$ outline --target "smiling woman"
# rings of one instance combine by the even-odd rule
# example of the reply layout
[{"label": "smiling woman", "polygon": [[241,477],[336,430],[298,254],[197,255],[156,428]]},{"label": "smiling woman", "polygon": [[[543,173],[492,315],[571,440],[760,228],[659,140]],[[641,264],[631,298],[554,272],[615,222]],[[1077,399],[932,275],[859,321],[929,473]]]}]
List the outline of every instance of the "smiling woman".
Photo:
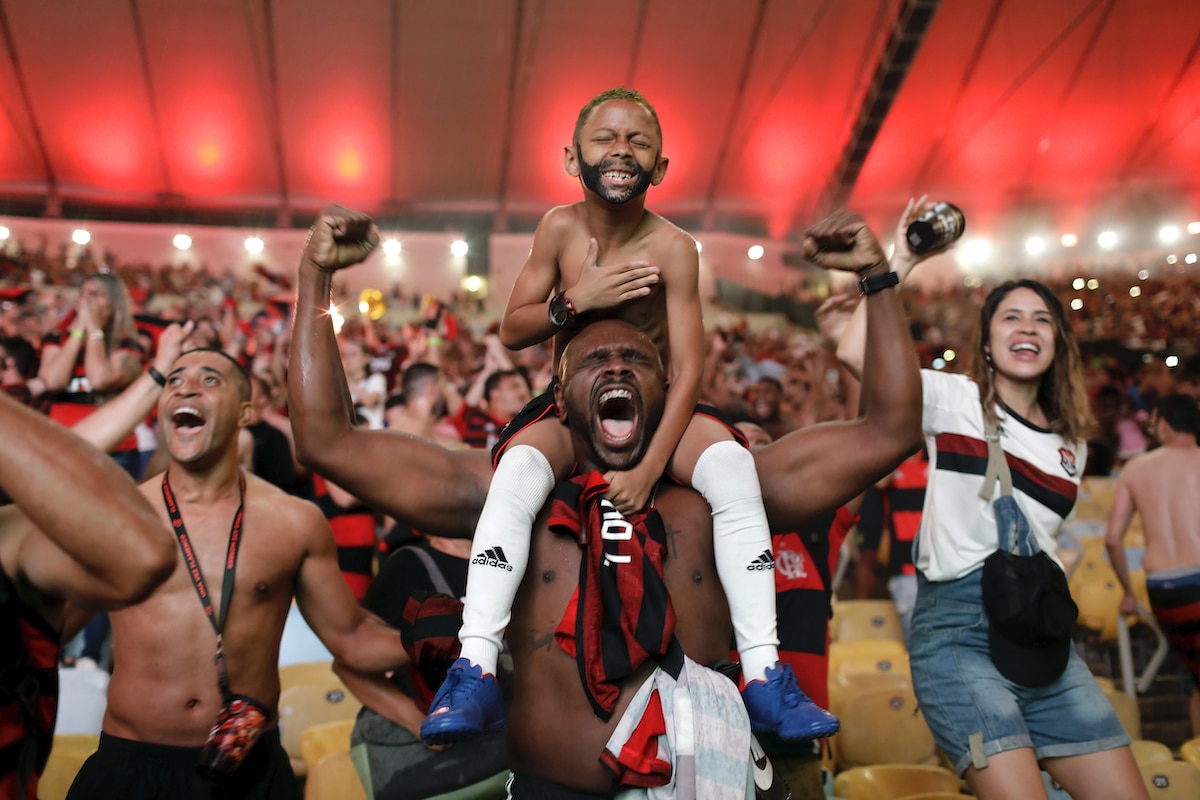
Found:
[{"label": "smiling woman", "polygon": [[[1059,571],[1055,537],[1074,506],[1087,452],[1085,438],[1090,419],[1078,347],[1060,300],[1044,285],[1031,279],[1003,283],[988,294],[981,309],[970,376],[922,370],[923,428],[929,460],[929,476],[914,561],[918,570],[918,593],[911,624],[910,659],[914,689],[934,738],[978,797],[1044,796],[1040,768],[1049,772],[1073,796],[1145,797],[1126,734],[1081,658],[1064,635],[1027,652],[1022,662],[1037,678],[1012,677],[1002,617],[993,626],[984,592],[985,561],[999,550],[1050,556],[1049,569]],[[864,311],[856,310],[842,337],[837,354],[852,370],[861,369]],[[903,277],[926,256],[913,253],[901,235],[892,266]],[[901,230],[923,210],[911,200],[897,228]],[[991,500],[999,481],[1000,500]]]}]

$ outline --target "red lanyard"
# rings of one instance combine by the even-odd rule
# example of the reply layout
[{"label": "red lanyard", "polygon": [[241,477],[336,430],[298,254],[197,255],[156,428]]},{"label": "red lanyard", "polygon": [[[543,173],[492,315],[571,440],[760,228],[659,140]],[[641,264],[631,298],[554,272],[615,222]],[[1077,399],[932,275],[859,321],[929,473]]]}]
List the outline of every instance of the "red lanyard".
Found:
[{"label": "red lanyard", "polygon": [[228,693],[228,681],[222,645],[222,631],[227,617],[230,599],[232,595],[237,558],[240,548],[245,492],[245,481],[244,476],[239,469],[239,481],[240,501],[232,523],[226,555],[219,618],[216,614],[195,552],[187,532],[174,495],[169,485],[167,472],[162,477],[162,495],[190,575],[205,612],[217,636],[217,647],[215,659],[220,671],[220,686],[223,693]]}]

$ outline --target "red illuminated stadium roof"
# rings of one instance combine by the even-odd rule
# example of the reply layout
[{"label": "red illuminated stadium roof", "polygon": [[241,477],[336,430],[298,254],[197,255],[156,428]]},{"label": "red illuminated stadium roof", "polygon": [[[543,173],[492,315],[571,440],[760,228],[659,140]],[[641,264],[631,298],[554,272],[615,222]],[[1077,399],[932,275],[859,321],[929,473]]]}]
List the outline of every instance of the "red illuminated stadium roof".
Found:
[{"label": "red illuminated stadium roof", "polygon": [[549,207],[579,196],[560,166],[578,109],[591,95],[617,84],[639,88],[659,109],[672,168],[649,205],[689,227],[791,235],[834,205],[856,206],[888,225],[910,194],[924,192],[959,203],[973,221],[1085,231],[1119,216],[1152,222],[1200,219],[1200,2],[1185,0],[616,0],[597,4],[565,0],[237,0],[0,0],[0,213],[40,214],[60,200],[64,216],[175,220],[255,216],[299,222],[330,200],[356,206],[404,224],[429,228],[468,218],[488,227],[526,229]]}]

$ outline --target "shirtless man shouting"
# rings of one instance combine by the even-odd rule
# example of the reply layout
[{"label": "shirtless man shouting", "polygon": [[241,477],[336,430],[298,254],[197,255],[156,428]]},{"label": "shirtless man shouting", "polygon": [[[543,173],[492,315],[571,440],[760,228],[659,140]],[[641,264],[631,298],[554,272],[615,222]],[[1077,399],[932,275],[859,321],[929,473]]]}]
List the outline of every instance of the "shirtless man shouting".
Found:
[{"label": "shirtless man shouting", "polygon": [[[379,675],[407,661],[398,634],[370,616],[355,601],[339,571],[335,543],[328,524],[315,505],[293,497],[239,468],[236,438],[251,416],[249,378],[239,365],[221,351],[200,349],[183,353],[168,373],[157,411],[170,459],[166,473],[144,482],[140,491],[179,540],[180,568],[142,603],[112,614],[114,666],[99,749],[84,766],[71,789],[69,798],[300,798],[276,725],[279,694],[278,653],[284,624],[293,598],[315,633],[346,668]],[[197,765],[211,730],[226,711],[238,712],[233,720],[252,723],[236,730],[252,745],[232,774],[216,782],[197,773]]]}]

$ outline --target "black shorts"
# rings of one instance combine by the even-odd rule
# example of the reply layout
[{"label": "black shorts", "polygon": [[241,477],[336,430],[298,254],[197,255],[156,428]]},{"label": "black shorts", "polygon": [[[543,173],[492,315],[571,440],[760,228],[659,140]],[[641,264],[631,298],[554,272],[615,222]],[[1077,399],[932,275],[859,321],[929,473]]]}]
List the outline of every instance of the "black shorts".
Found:
[{"label": "black shorts", "polygon": [[[493,469],[497,466],[511,439],[528,427],[548,416],[557,415],[554,399],[554,389],[560,380],[555,376],[544,392],[533,399],[500,431],[498,440],[492,451],[492,459]],[[714,406],[703,404],[697,404],[693,414],[710,417],[725,426],[736,441],[744,447],[748,447],[748,440],[724,414],[721,410]]]},{"label": "black shorts", "polygon": [[263,734],[233,777],[227,781],[219,783],[200,777],[196,769],[202,747],[177,747],[139,742],[101,733],[99,749],[83,765],[68,794],[68,800],[154,800],[159,797],[177,800],[301,800],[301,794],[287,754],[281,746],[278,729]]}]

